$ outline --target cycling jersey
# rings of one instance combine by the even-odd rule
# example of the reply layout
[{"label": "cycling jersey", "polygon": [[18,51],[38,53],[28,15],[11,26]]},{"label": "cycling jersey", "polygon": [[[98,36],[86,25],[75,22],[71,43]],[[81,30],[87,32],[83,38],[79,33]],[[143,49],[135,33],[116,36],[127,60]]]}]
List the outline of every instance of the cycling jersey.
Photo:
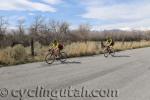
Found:
[{"label": "cycling jersey", "polygon": [[58,48],[59,43],[53,43],[52,46],[52,48]]},{"label": "cycling jersey", "polygon": [[107,39],[106,43],[110,45],[112,43],[112,39]]}]

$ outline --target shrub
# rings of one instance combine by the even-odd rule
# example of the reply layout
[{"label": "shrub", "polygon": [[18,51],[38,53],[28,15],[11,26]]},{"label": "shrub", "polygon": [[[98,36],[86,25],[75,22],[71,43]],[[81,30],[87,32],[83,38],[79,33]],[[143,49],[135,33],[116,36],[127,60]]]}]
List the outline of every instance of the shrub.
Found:
[{"label": "shrub", "polygon": [[27,55],[27,53],[24,47],[25,46],[23,46],[19,44],[19,45],[14,46],[12,49],[12,53],[11,54],[12,58],[14,58],[17,62],[20,61],[24,61],[26,59]]},{"label": "shrub", "polygon": [[12,48],[9,47],[0,51],[0,64],[5,65],[9,65],[14,64],[15,60],[16,59],[13,59],[11,55],[13,54],[11,54]]}]

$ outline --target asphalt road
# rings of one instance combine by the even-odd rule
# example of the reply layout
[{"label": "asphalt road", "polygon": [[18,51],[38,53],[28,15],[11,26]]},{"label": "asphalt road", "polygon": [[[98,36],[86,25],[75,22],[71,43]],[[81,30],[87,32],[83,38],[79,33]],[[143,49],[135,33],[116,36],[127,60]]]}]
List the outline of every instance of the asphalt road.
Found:
[{"label": "asphalt road", "polygon": [[0,68],[0,100],[58,100],[150,100],[150,48],[140,48],[142,49],[130,50],[124,51],[116,53],[115,57],[111,57],[106,58],[102,55],[98,55],[89,57],[85,57],[68,59],[67,63],[61,64],[57,62],[51,65],[47,65],[45,62],[27,64],[8,67],[4,67]]}]

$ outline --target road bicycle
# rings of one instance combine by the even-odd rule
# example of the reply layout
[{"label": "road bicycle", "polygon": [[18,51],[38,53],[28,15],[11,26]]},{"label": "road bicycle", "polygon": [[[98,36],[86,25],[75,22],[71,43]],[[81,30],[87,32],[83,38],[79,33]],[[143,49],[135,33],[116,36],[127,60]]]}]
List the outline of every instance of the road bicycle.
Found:
[{"label": "road bicycle", "polygon": [[110,55],[113,57],[115,54],[115,50],[111,47],[110,46],[106,46],[103,51],[105,57],[108,57]]},{"label": "road bicycle", "polygon": [[105,45],[102,40],[101,45],[102,49],[103,48],[104,57],[108,57],[109,55],[114,56],[115,54],[115,50],[110,46]]},{"label": "road bicycle", "polygon": [[65,52],[61,52],[60,50],[60,52],[56,52],[56,50],[50,49],[48,54],[46,55],[45,60],[47,64],[51,64],[55,62],[54,61],[58,60],[62,63],[66,63],[65,62],[67,59],[67,54]]}]

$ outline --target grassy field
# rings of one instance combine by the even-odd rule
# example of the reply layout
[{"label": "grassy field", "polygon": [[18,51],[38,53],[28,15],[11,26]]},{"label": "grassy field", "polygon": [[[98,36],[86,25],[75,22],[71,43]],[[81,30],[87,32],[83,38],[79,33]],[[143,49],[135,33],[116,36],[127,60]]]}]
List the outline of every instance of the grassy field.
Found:
[{"label": "grassy field", "polygon": [[[0,52],[0,65],[13,65],[27,63],[29,62],[44,61],[44,58],[47,53],[49,47],[43,46],[37,42],[36,44],[35,42],[35,57],[31,57],[30,48],[31,47],[26,47],[26,48],[21,45],[17,45],[12,48],[10,47],[5,48],[7,49],[1,49]],[[87,56],[99,54],[103,53],[103,49],[101,47],[101,43],[99,42],[89,41],[87,42],[77,42],[69,44],[65,46],[64,51],[67,53],[68,57],[74,57]],[[116,42],[113,48],[116,50],[114,51],[120,51],[130,49],[140,48],[145,47],[149,47],[150,45],[150,41],[142,41],[138,42]]]}]

